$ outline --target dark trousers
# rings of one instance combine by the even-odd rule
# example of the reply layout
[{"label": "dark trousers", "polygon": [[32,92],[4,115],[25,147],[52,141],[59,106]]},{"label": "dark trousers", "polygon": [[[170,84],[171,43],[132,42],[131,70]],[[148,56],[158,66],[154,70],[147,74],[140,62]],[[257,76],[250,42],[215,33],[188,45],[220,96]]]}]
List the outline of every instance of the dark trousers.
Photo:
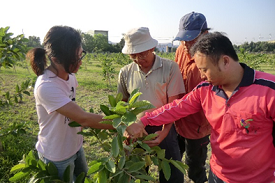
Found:
[{"label": "dark trousers", "polygon": [[186,154],[185,163],[189,166],[188,173],[188,177],[196,183],[203,183],[207,181],[205,163],[207,156],[207,146],[209,143],[209,135],[200,139],[188,139],[178,135],[178,138],[181,155],[183,156],[183,153],[186,152]]},{"label": "dark trousers", "polygon": [[[167,159],[171,159],[181,161],[181,156],[179,146],[178,144],[177,133],[173,124],[170,130],[170,131],[165,139],[160,143],[159,147],[163,149],[165,149],[165,158]],[[176,167],[171,164],[170,163],[171,172],[171,176],[169,180],[168,181],[166,180],[162,171],[159,172],[159,182],[162,183],[183,183],[184,181],[184,177],[183,173],[176,168]],[[157,131],[161,131],[162,130],[162,126],[148,126],[145,128],[148,134],[153,133]]]},{"label": "dark trousers", "polygon": [[211,168],[210,167],[209,174],[208,183],[227,183],[225,182],[219,178],[212,172]]}]

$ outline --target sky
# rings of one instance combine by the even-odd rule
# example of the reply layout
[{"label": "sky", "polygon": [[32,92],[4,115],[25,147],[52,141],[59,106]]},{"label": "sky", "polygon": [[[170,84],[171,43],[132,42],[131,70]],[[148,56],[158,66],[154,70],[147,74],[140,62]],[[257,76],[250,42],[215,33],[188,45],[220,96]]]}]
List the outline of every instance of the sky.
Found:
[{"label": "sky", "polygon": [[[251,42],[275,40],[275,0],[178,0],[79,0],[75,1],[69,0],[49,0],[45,1],[37,0],[13,0],[11,1],[1,1],[1,14],[0,27],[10,26],[9,32],[14,33],[15,36],[23,33],[26,37],[31,36],[40,37],[41,43],[47,32],[52,26],[59,25],[64,25],[72,27],[86,33],[90,30],[107,30],[109,34],[109,41],[114,42],[118,42],[122,39],[122,34],[133,28],[142,26],[150,29],[151,36],[159,41],[159,43],[171,43],[178,32],[180,18],[193,11],[201,13],[205,15],[208,26],[213,31],[217,31],[224,32],[234,44],[238,45],[247,42]],[[175,41],[174,44],[179,44]]]}]

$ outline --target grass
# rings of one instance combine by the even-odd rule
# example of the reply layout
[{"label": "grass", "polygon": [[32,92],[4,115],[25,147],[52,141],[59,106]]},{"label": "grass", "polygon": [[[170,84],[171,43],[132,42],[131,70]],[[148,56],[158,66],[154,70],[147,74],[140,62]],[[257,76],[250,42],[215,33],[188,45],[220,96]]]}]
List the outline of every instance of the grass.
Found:
[{"label": "grass", "polygon": [[[8,128],[15,123],[26,123],[26,134],[15,136],[11,134],[4,136],[0,136],[0,142],[2,142],[2,152],[0,149],[0,182],[8,182],[8,178],[12,176],[9,173],[11,167],[15,165],[22,159],[23,155],[29,152],[29,150],[34,149],[37,138],[38,129],[37,118],[33,93],[33,88],[29,88],[30,96],[24,95],[22,102],[9,106],[4,106],[0,107],[0,131]],[[84,110],[89,111],[92,107],[96,113],[100,113],[100,104],[107,104],[108,100],[108,95],[112,95],[116,93],[116,79],[118,74],[117,70],[115,74],[115,78],[111,80],[112,82],[110,86],[106,88],[106,83],[101,73],[101,68],[98,66],[92,66],[99,63],[95,62],[90,65],[93,65],[86,70],[83,66],[77,76],[79,84],[77,91],[76,101]],[[28,79],[35,79],[36,77],[33,73],[29,73],[27,69],[16,67],[16,72],[12,69],[5,69],[1,68],[0,73],[0,80],[1,84],[0,93],[0,100],[3,101],[5,100],[3,96],[8,90],[12,96],[15,92],[15,87],[18,83],[19,87],[22,82]],[[94,137],[89,139],[85,139],[84,147],[87,153],[87,160],[89,161],[104,156],[97,150],[100,149],[90,145],[90,144],[94,143]]]},{"label": "grass", "polygon": [[[31,96],[23,95],[23,101],[10,106],[0,107],[0,131],[9,128],[14,123],[25,123],[26,134],[16,135],[18,136],[10,134],[5,136],[0,136],[0,142],[2,142],[2,151],[0,147],[0,182],[8,182],[8,178],[12,176],[9,173],[10,168],[19,162],[18,161],[22,159],[23,154],[28,153],[30,149],[34,149],[36,141],[38,130],[37,117],[35,107],[35,103],[33,95],[33,88],[27,89],[31,92]],[[113,74],[114,77],[108,87],[107,84],[103,77],[101,65],[99,61],[93,61],[85,66],[84,63],[76,76],[79,84],[77,91],[76,101],[84,110],[89,111],[92,107],[95,113],[101,113],[100,108],[100,104],[108,104],[108,95],[116,95],[117,78],[119,70],[122,66],[114,64],[115,70]],[[36,76],[32,73],[31,69],[16,67],[16,73],[14,69],[5,69],[1,68],[0,73],[0,81],[1,85],[0,90],[0,100],[3,101],[4,99],[2,95],[8,91],[12,94],[14,93],[16,84],[20,85],[21,83],[29,78],[35,80]],[[87,161],[90,162],[95,159],[100,158],[104,156],[95,143],[95,138],[91,137],[89,138],[85,138],[84,148],[86,153]],[[261,69],[268,73],[275,74],[275,70],[269,65],[261,64]],[[209,167],[209,157],[207,158],[207,170]],[[185,178],[186,182],[190,182],[189,178]],[[156,172],[153,171],[155,176],[157,176]],[[209,155],[212,152],[209,149]]]}]

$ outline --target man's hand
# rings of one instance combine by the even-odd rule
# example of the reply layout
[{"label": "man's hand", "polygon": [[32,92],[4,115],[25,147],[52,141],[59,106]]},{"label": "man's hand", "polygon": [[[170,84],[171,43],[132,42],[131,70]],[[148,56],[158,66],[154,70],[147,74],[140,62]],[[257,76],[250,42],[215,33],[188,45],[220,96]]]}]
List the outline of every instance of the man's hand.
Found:
[{"label": "man's hand", "polygon": [[126,145],[130,145],[130,142],[131,138],[129,133],[125,130],[124,134],[122,135],[125,137],[127,138],[124,140],[124,142]]},{"label": "man's hand", "polygon": [[145,127],[141,121],[137,121],[139,122],[134,123],[126,128],[126,130],[130,137],[131,138],[133,139],[134,138],[142,137],[144,135],[148,135],[146,131],[145,132]]},{"label": "man's hand", "polygon": [[143,142],[145,143],[150,147],[158,146],[166,136],[167,135],[164,135],[163,131],[156,131],[155,134],[159,135],[152,140],[146,141]]},{"label": "man's hand", "polygon": [[145,143],[149,146],[151,147],[156,146],[158,146],[164,139],[168,134],[172,126],[172,122],[171,124],[166,124],[162,130],[163,131],[157,131],[154,133],[159,135],[155,138],[155,139],[147,141],[144,141],[144,143]]}]

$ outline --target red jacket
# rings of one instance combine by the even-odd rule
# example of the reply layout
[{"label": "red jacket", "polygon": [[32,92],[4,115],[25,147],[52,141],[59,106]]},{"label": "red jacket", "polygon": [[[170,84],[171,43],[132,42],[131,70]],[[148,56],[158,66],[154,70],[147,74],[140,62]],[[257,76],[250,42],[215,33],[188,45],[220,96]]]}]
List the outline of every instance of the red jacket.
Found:
[{"label": "red jacket", "polygon": [[[201,111],[175,121],[175,125],[178,133],[182,136],[189,139],[197,139],[205,137],[205,136],[210,134],[211,130],[211,128],[202,110]],[[185,87],[186,92],[188,93],[192,91],[202,80],[200,75],[200,71],[198,69],[194,61],[194,59],[191,59],[189,54],[186,53],[182,45],[182,43],[177,49],[176,51],[175,60],[178,64],[180,68],[182,75]]]},{"label": "red jacket", "polygon": [[240,84],[234,92],[232,96],[228,99],[221,87],[212,85],[206,82],[201,83],[191,92],[180,99],[174,101],[150,113],[147,113],[141,120],[144,125],[157,125],[169,123],[180,118],[197,112],[203,110],[212,128],[210,139],[212,151],[210,162],[211,170],[222,180],[229,183],[268,183],[275,180],[275,148],[273,144],[272,130],[275,119],[275,76],[273,75],[253,70],[244,64],[240,64],[244,67],[244,75]]}]

